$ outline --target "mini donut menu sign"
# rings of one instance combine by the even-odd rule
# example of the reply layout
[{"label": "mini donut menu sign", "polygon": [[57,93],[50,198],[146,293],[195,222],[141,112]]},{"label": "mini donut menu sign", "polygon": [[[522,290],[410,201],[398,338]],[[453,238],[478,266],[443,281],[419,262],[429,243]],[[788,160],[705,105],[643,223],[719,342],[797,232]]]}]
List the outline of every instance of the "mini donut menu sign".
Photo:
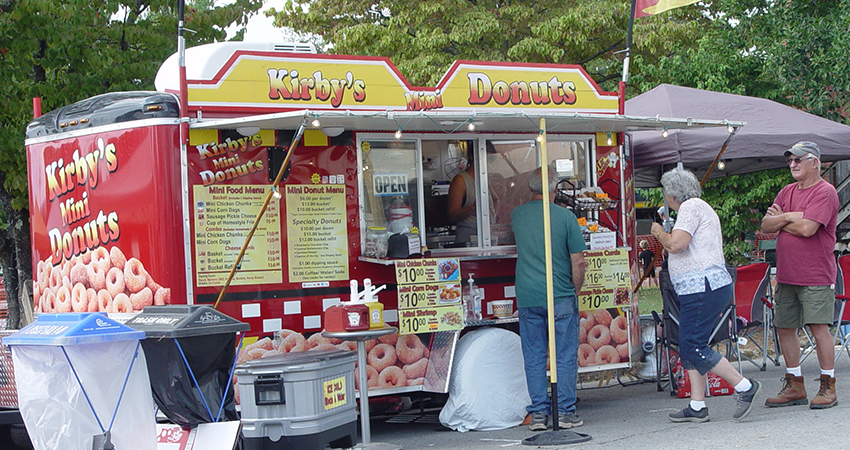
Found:
[{"label": "mini donut menu sign", "polygon": [[[224,284],[237,258],[267,195],[268,186],[258,185],[214,185],[208,186],[194,185],[194,197],[195,242],[196,250],[195,260],[198,286],[220,286]],[[282,283],[281,263],[281,241],[279,203],[270,202],[244,254],[240,268],[235,274],[231,284],[238,285]]]},{"label": "mini donut menu sign", "polygon": [[[287,242],[290,282],[318,282],[349,279],[345,192],[345,184],[317,184],[313,185],[285,185]],[[342,177],[333,177],[334,181],[343,182]]]},{"label": "mini donut menu sign", "polygon": [[630,304],[630,288],[631,282],[629,268],[628,253],[626,249],[609,249],[611,250],[588,251],[584,252],[585,261],[589,264],[586,269],[584,282],[579,297],[579,310],[585,310],[606,309]]},{"label": "mini donut menu sign", "polygon": [[457,259],[415,259],[413,260],[399,260],[395,262],[395,268],[398,297],[399,335],[463,329],[463,324],[459,267]]}]

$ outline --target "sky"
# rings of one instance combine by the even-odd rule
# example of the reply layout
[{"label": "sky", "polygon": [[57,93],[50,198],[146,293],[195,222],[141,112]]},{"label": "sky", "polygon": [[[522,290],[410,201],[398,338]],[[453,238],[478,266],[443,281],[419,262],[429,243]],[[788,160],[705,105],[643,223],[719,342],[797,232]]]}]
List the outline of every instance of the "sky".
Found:
[{"label": "sky", "polygon": [[[264,16],[263,12],[272,7],[279,10],[283,8],[286,0],[266,0],[259,13],[254,16],[249,20],[246,32],[243,39],[244,41],[259,42],[282,42],[284,39],[280,28],[273,27],[273,18]],[[234,29],[228,29],[228,38],[231,38],[235,32],[235,26]]]}]

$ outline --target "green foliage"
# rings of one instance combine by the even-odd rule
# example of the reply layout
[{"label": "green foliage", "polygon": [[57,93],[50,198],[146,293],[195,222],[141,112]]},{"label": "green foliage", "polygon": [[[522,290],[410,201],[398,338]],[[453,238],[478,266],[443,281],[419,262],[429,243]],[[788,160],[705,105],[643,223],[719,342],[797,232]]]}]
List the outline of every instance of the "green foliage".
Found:
[{"label": "green foliage", "polygon": [[[0,90],[0,101],[4,106],[0,112],[0,169],[6,176],[5,187],[14,198],[14,206],[19,209],[27,207],[27,186],[24,145],[25,128],[32,116],[32,97],[41,97],[44,112],[105,92],[153,89],[153,79],[161,63],[176,50],[176,33],[177,21],[176,2],[172,0],[130,1],[107,0],[15,0],[0,3],[0,79],[4,80]],[[227,6],[213,8],[209,0],[188,3],[185,14],[186,26],[197,33],[185,33],[188,46],[225,39],[224,28],[232,24],[245,24],[249,14],[259,9],[262,4],[262,0],[238,0]]]},{"label": "green foliage", "polygon": [[[297,31],[317,33],[332,47],[330,51],[340,54],[385,56],[389,58],[413,85],[434,87],[455,60],[501,61],[535,63],[580,64],[604,90],[616,91],[621,75],[630,0],[568,0],[561,2],[486,0],[443,0],[425,1],[393,0],[377,2],[358,0],[291,0],[281,11],[270,10],[268,14],[275,17],[275,25],[291,27]],[[641,54],[649,64],[672,54],[696,41],[705,20],[697,6],[689,6],[636,21],[633,54]]]}]

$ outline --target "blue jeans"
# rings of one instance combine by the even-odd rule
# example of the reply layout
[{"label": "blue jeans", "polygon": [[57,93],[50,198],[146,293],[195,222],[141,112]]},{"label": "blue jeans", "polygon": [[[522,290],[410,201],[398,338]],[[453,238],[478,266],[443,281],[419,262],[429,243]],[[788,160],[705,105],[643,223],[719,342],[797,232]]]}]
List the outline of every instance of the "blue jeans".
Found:
[{"label": "blue jeans", "polygon": [[[521,342],[528,390],[532,403],[526,408],[528,413],[540,412],[549,415],[551,411],[551,400],[547,394],[548,382],[546,371],[548,343],[547,310],[543,307],[519,308],[519,319]],[[571,296],[554,306],[556,346],[558,408],[559,414],[571,414],[575,412],[576,392],[578,365],[577,358],[579,335],[579,319],[576,296]]]},{"label": "blue jeans", "polygon": [[[711,291],[707,279],[705,292],[679,296],[680,308],[680,325],[679,329],[680,355],[685,369],[696,369],[703,375],[710,371],[723,358],[709,346],[710,335],[725,307],[729,305],[733,292],[733,283]],[[725,334],[725,330],[720,330],[718,334]]]}]

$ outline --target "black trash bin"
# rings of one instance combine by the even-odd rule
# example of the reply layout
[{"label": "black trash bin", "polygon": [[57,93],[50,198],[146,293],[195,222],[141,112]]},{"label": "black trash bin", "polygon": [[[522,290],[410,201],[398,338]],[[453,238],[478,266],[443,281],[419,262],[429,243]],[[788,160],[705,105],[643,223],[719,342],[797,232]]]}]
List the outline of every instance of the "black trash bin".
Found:
[{"label": "black trash bin", "polygon": [[194,427],[201,423],[240,420],[236,410],[231,377],[235,361],[237,332],[248,331],[250,326],[205,305],[169,305],[145,307],[143,311],[126,322],[127,326],[146,333],[142,345],[146,355],[151,387],[156,405],[173,423],[186,427]]}]

